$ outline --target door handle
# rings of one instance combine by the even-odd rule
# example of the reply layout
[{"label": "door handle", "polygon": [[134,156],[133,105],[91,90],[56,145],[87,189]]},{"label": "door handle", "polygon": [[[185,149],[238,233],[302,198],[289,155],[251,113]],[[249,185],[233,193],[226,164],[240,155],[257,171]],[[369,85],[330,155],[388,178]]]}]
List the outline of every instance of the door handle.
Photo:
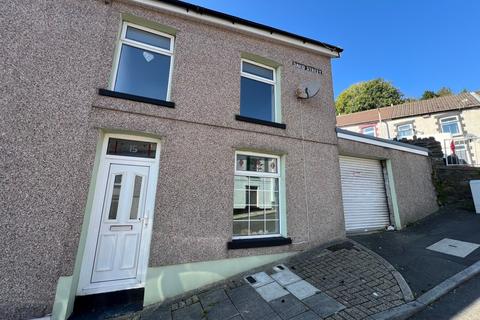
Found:
[{"label": "door handle", "polygon": [[144,215],[143,218],[139,218],[139,220],[143,221],[145,227],[146,226],[148,225],[149,217],[149,211],[147,210]]}]

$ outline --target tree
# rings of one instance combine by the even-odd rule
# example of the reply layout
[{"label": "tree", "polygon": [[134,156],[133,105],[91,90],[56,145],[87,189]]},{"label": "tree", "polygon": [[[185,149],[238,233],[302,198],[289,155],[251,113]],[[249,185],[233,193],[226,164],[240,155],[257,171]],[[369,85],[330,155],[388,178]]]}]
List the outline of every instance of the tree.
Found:
[{"label": "tree", "polygon": [[394,87],[391,83],[380,78],[372,80],[358,83],[352,85],[341,93],[337,98],[336,105],[337,114],[344,114],[356,112],[388,106],[392,104],[398,104],[403,102],[403,95],[398,88]]},{"label": "tree", "polygon": [[438,97],[436,93],[432,91],[429,90],[425,90],[420,99],[421,100],[425,100]]},{"label": "tree", "polygon": [[425,100],[433,98],[445,96],[452,95],[453,93],[451,89],[447,87],[442,87],[436,92],[431,91],[429,90],[425,90],[420,99],[421,100]]},{"label": "tree", "polygon": [[453,95],[453,93],[451,89],[447,87],[443,87],[436,92],[438,93],[436,93],[438,97],[446,96],[451,95]]}]

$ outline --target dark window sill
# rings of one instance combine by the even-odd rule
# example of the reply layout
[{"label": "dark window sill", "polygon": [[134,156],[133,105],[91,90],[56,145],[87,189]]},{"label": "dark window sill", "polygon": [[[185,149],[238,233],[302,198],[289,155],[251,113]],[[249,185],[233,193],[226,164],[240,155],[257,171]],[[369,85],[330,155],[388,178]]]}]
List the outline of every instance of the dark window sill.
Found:
[{"label": "dark window sill", "polygon": [[292,243],[292,238],[276,237],[266,237],[268,238],[263,238],[241,239],[236,239],[231,241],[227,243],[227,249],[241,249],[250,248],[267,247],[287,245]]},{"label": "dark window sill", "polygon": [[126,93],[118,92],[105,89],[99,89],[98,92],[99,95],[129,100],[134,101],[147,103],[170,108],[174,108],[175,107],[175,103],[170,101],[166,101],[157,99],[134,95]]},{"label": "dark window sill", "polygon": [[251,123],[269,126],[284,129],[286,129],[286,124],[282,123],[279,123],[268,121],[252,118],[239,115],[235,115],[235,119],[238,121],[248,122]]}]

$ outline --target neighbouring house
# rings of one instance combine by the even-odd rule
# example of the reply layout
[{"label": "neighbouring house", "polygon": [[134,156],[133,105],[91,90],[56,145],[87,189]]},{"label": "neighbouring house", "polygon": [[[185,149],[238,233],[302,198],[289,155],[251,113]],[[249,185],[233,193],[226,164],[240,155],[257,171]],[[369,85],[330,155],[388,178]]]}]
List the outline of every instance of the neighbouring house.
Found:
[{"label": "neighbouring house", "polygon": [[441,143],[447,165],[459,165],[480,166],[480,92],[470,92],[456,95],[445,96],[426,100],[415,101],[397,105],[337,116],[337,127],[347,130],[372,136],[395,140],[430,137],[434,138]]},{"label": "neighbouring house", "polygon": [[[398,229],[437,210],[427,149],[336,129],[330,60],[341,55],[338,47],[180,1],[130,0],[66,0],[46,3],[42,1],[9,2],[2,6],[2,63],[1,136],[2,190],[1,194],[0,319],[23,319],[51,314],[54,319],[66,319],[81,301],[105,301],[103,294],[126,293],[141,299],[141,305],[151,305],[312,247],[345,238],[346,233],[382,229],[392,224]],[[299,89],[310,83],[321,88],[316,96],[298,99]]]}]

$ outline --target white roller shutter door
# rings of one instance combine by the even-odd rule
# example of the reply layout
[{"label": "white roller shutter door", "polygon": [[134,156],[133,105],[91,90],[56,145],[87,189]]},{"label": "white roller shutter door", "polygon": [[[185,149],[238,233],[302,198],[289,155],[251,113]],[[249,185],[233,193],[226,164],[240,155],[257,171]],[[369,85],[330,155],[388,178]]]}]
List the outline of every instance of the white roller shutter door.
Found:
[{"label": "white roller shutter door", "polygon": [[362,158],[348,157],[341,156],[340,160],[342,195],[345,219],[345,226],[347,231],[366,231],[384,228],[389,225],[389,213],[382,167],[380,161]]}]

